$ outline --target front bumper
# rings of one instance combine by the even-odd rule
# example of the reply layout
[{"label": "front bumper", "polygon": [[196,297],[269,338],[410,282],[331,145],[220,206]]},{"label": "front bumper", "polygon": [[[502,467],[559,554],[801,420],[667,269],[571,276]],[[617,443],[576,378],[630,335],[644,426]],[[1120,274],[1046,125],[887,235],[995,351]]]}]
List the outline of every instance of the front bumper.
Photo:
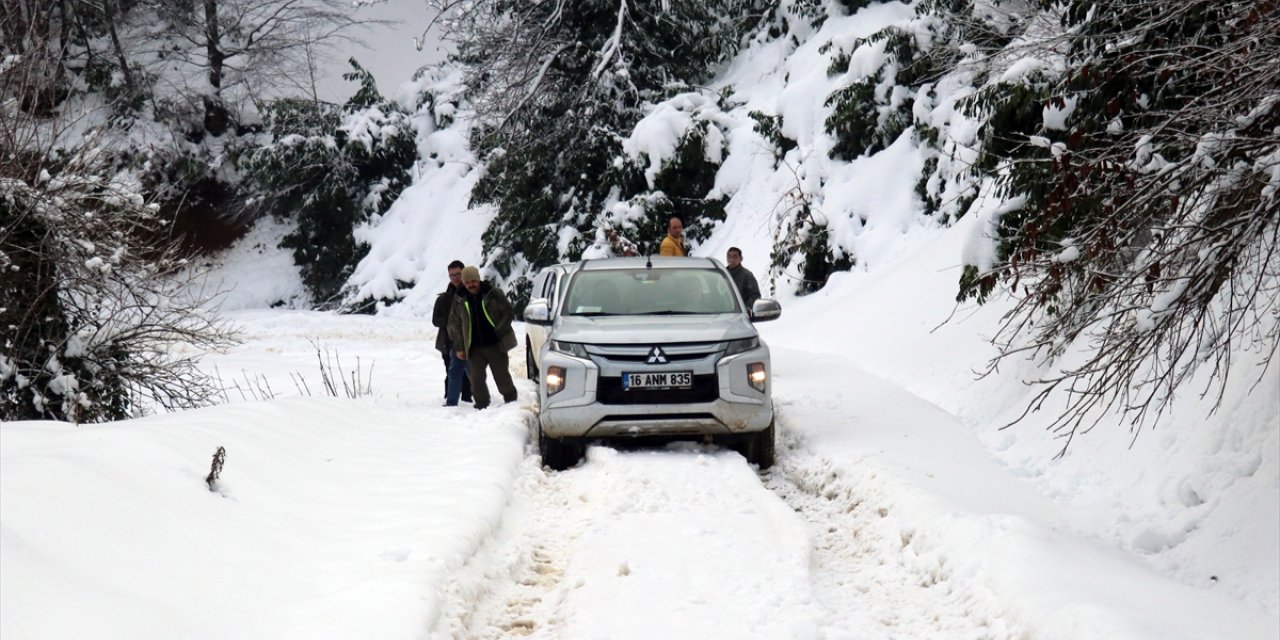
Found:
[{"label": "front bumper", "polygon": [[[580,358],[549,350],[543,351],[544,373],[554,366],[563,367],[565,374],[564,389],[548,397],[545,377],[539,388],[541,429],[547,436],[558,438],[584,437],[589,438],[743,434],[766,430],[774,419],[771,395],[772,380],[767,378],[763,392],[753,388],[747,380],[747,365],[753,363],[763,363],[767,374],[771,374],[768,349],[762,344],[757,348],[731,356],[677,363],[660,367],[644,366],[643,371],[692,371],[697,379],[714,386],[714,392],[692,402],[669,401],[678,394],[639,396],[621,401],[616,386],[605,389],[600,385],[616,385],[622,372],[636,372],[642,365],[620,364],[596,357]],[[654,392],[624,391],[620,394],[645,394]],[[650,396],[655,402],[645,401]]]}]

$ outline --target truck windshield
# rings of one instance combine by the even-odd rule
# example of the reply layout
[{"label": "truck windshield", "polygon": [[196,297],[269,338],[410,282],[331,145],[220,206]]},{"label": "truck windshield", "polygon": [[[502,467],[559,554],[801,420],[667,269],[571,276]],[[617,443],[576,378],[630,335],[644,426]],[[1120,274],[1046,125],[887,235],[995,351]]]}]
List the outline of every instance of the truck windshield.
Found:
[{"label": "truck windshield", "polygon": [[571,282],[564,308],[569,315],[645,315],[668,314],[716,314],[740,312],[739,302],[727,277],[715,269],[669,269],[613,269],[594,271],[579,271]]}]

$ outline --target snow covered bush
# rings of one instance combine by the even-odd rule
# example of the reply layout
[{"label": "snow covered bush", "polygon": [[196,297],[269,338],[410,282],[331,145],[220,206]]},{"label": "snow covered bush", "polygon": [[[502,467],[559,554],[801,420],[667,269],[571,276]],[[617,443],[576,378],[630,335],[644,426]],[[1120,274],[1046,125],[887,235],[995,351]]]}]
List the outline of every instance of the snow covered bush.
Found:
[{"label": "snow covered bush", "polygon": [[40,148],[39,141],[53,139],[57,124],[22,112],[8,101],[0,119],[0,136],[29,145],[23,152],[7,152],[0,160],[0,327],[0,419],[54,419],[82,423],[124,418],[158,406],[169,410],[210,404],[221,387],[194,365],[200,353],[228,344],[231,336],[216,316],[201,309],[204,298],[192,295],[188,280],[175,276],[186,262],[165,244],[167,222],[140,195],[138,181],[128,173],[114,171],[97,138],[88,136],[78,147]]},{"label": "snow covered bush", "polygon": [[415,132],[404,110],[378,93],[371,75],[352,60],[355,70],[345,77],[361,82],[361,90],[342,108],[307,100],[281,99],[266,108],[267,143],[247,153],[242,164],[262,206],[278,217],[295,221],[298,227],[284,239],[283,246],[291,249],[315,304],[328,308],[369,309],[373,301],[348,300],[347,281],[368,248],[353,237],[354,227],[384,213],[412,179],[409,172],[416,158]]}]

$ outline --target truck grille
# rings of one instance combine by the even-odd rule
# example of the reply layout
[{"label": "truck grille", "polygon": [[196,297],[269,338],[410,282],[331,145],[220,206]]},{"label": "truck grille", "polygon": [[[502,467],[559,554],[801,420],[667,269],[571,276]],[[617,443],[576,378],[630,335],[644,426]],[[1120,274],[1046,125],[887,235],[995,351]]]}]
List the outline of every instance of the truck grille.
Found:
[{"label": "truck grille", "polygon": [[587,350],[595,359],[630,364],[647,362],[652,349],[656,346],[662,349],[667,362],[687,362],[719,357],[725,349],[725,343],[717,342],[707,343],[673,343],[653,345],[601,345],[595,344],[587,345]]}]

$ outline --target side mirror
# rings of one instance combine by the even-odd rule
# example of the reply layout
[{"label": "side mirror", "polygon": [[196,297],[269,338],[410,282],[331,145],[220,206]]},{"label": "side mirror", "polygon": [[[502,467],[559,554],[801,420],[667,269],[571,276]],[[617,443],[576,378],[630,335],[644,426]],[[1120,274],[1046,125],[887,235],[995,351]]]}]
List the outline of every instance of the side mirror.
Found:
[{"label": "side mirror", "polygon": [[781,306],[777,301],[770,299],[758,299],[753,304],[750,314],[751,322],[761,322],[774,320],[780,317],[781,313]]},{"label": "side mirror", "polygon": [[551,319],[550,309],[546,298],[537,298],[530,301],[528,305],[524,308],[523,315],[525,323],[540,325],[551,325]]}]

